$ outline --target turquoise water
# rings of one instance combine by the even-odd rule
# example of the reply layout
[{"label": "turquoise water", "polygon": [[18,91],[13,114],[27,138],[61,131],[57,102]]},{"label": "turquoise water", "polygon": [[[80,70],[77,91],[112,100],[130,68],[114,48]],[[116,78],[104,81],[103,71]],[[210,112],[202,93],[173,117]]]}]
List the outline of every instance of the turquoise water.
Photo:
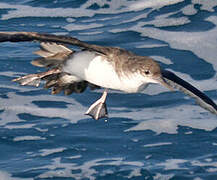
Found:
[{"label": "turquoise water", "polygon": [[[0,43],[0,50],[0,156],[0,180],[37,180],[46,179],[105,180],[121,180],[125,179],[140,180],[184,180],[213,180],[217,179],[217,120],[216,116],[197,106],[193,100],[178,92],[170,92],[166,89],[157,85],[150,85],[142,94],[127,94],[116,91],[110,91],[107,104],[109,113],[109,119],[96,121],[83,114],[93,102],[101,96],[101,90],[93,91],[87,91],[81,94],[73,94],[69,96],[60,95],[50,95],[50,91],[44,89],[31,87],[22,87],[10,80],[21,75],[43,71],[44,70],[33,66],[29,62],[37,56],[31,53],[38,49],[38,43],[28,43]],[[132,51],[140,55],[150,56],[157,60],[163,68],[170,70],[202,90],[217,103],[217,85],[216,81],[217,59],[217,1],[181,0],[153,0],[117,1],[113,0],[95,1],[88,0],[84,1],[55,0],[45,1],[28,0],[12,1],[1,0],[0,5],[0,31],[32,31],[70,35],[90,43],[109,46],[118,46]]]}]

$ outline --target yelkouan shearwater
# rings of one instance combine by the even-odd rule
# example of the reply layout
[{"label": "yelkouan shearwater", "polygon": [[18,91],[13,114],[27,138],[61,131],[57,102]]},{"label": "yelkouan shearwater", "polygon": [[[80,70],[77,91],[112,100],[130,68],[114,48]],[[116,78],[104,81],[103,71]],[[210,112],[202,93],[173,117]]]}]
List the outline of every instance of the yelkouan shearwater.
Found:
[{"label": "yelkouan shearwater", "polygon": [[[40,50],[33,52],[41,57],[32,61],[33,65],[48,69],[44,72],[28,75],[12,80],[18,82],[22,85],[32,85],[38,87],[41,80],[45,80],[45,88],[52,88],[52,94],[56,94],[63,91],[66,96],[74,92],[79,93],[83,92],[88,87],[92,89],[101,88],[105,89],[101,98],[91,105],[85,114],[89,115],[97,120],[108,116],[106,105],[106,97],[109,89],[113,89],[131,93],[142,92],[149,83],[158,83],[170,89],[170,90],[177,89],[194,98],[199,105],[209,111],[217,115],[217,105],[207,96],[199,90],[170,71],[161,69],[158,63],[150,57],[139,56],[127,50],[115,47],[108,47],[85,43],[75,38],[68,36],[48,34],[32,32],[0,32],[0,42],[4,42],[8,41],[12,42],[31,41],[36,41],[40,42]],[[65,46],[70,45],[80,47],[82,51],[74,51]]]}]

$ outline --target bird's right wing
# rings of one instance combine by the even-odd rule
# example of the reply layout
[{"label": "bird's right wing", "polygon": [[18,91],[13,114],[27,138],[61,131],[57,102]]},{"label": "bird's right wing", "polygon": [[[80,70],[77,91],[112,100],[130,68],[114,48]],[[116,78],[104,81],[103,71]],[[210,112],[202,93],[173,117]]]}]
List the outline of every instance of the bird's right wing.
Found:
[{"label": "bird's right wing", "polygon": [[202,107],[207,110],[217,115],[217,106],[209,97],[199,90],[187,82],[180,78],[178,76],[171,72],[166,70],[162,70],[162,74],[165,81],[172,87],[179,90],[192,97],[195,98],[196,102]]}]

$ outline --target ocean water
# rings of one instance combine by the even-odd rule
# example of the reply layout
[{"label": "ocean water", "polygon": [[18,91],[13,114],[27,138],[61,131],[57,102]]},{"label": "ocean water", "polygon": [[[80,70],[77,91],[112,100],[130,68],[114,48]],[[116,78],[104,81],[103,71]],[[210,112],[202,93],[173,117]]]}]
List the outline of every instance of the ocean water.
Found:
[{"label": "ocean water", "polygon": [[[109,114],[109,120],[103,119],[96,121],[83,114],[93,102],[101,96],[101,90],[93,91],[87,91],[81,94],[73,94],[69,96],[60,95],[50,95],[50,91],[45,90],[42,85],[38,88],[30,87],[22,87],[11,81],[13,78],[30,73],[40,72],[44,70],[33,66],[29,62],[37,56],[31,53],[38,49],[38,43],[0,43],[0,180],[47,180],[123,180],[127,179],[140,180],[217,180],[217,117],[198,106],[192,99],[177,91],[171,92],[158,85],[151,85],[141,94],[128,94],[116,91],[110,91],[107,102]],[[203,91],[217,103],[217,0],[87,0],[83,1],[69,0],[51,0],[47,1],[27,0],[0,0],[0,31],[31,31],[51,33],[73,36],[87,42],[101,45],[122,47],[141,55],[150,56],[157,60],[163,68],[171,70]]]}]

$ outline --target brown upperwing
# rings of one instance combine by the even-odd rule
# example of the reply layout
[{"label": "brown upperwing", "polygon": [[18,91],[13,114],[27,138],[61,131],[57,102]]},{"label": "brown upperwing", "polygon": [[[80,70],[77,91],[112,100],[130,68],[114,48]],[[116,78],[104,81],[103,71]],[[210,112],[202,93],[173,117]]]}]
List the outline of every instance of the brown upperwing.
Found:
[{"label": "brown upperwing", "polygon": [[0,42],[4,42],[8,41],[13,42],[32,41],[37,40],[37,41],[46,42],[53,42],[57,43],[68,44],[91,50],[107,55],[110,51],[113,48],[109,47],[105,47],[97,45],[91,44],[86,43],[75,38],[69,36],[61,35],[57,35],[44,33],[30,32],[0,32]]}]

